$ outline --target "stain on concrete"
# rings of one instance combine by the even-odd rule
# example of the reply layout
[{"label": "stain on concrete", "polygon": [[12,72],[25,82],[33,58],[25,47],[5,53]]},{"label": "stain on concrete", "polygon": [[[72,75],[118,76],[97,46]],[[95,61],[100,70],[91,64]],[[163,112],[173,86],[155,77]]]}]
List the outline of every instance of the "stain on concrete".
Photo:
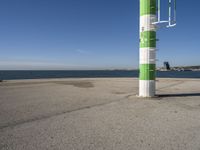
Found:
[{"label": "stain on concrete", "polygon": [[1,86],[21,86],[30,85],[34,85],[49,84],[53,84],[51,83],[55,84],[70,85],[81,88],[93,88],[94,86],[95,85],[91,82],[87,81],[46,81],[48,82],[42,81],[44,82],[21,82],[11,83],[13,82],[8,83],[4,82],[3,84],[3,81],[0,85]]},{"label": "stain on concrete", "polygon": [[64,81],[60,82],[55,82],[53,83],[65,85],[70,85],[81,88],[93,88],[94,86],[95,85],[91,82],[87,81]]},{"label": "stain on concrete", "polygon": [[114,91],[111,93],[120,95],[123,94],[128,94],[126,92]]}]

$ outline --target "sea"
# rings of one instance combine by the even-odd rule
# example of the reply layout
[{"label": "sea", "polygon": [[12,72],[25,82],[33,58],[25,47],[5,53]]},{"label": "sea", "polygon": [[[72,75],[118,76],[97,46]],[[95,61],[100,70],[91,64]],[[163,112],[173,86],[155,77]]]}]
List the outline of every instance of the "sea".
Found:
[{"label": "sea", "polygon": [[[0,80],[8,80],[27,79],[40,79],[59,78],[125,78],[138,77],[139,75],[139,71],[137,70],[43,70],[45,71],[39,70],[8,70],[1,70],[0,73]],[[200,71],[157,71],[157,75],[156,76],[160,78],[200,78]]]}]

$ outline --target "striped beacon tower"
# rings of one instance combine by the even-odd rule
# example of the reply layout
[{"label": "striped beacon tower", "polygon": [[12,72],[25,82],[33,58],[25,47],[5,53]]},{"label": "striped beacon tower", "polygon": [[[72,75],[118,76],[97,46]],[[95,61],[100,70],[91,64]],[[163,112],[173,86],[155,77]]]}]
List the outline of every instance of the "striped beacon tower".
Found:
[{"label": "striped beacon tower", "polygon": [[[168,4],[169,10],[169,16],[167,21],[161,21],[160,18],[160,0],[140,0],[140,63],[139,61],[140,66],[139,85],[139,97],[154,97],[156,94],[156,81],[155,83],[156,77],[156,41],[157,43],[156,34],[156,30],[158,29],[158,25],[163,24],[167,24],[166,27],[174,27],[176,24],[176,0],[172,0],[174,1],[173,5],[171,0],[168,0],[169,6]],[[174,11],[173,18],[172,20],[172,13]],[[172,11],[172,6],[174,7],[174,10]]]}]

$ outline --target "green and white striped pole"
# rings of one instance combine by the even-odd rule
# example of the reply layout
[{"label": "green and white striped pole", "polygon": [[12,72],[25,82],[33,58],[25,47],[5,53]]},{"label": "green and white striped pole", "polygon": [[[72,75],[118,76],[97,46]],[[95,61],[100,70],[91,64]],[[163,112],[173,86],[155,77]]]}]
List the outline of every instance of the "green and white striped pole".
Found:
[{"label": "green and white striped pole", "polygon": [[156,1],[157,0],[140,0],[140,73],[139,80],[140,78],[139,85],[139,96],[142,97],[154,97],[155,95],[155,91],[156,85],[155,87],[156,69],[156,25],[151,23],[153,23],[157,21],[156,10],[157,12]]}]

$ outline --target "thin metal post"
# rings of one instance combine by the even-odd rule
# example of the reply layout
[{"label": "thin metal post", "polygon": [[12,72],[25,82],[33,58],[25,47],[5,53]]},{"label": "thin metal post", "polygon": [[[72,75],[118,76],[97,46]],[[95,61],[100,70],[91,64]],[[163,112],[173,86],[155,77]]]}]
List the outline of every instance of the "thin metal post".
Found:
[{"label": "thin metal post", "polygon": [[158,0],[158,22],[160,22],[161,18],[161,11],[160,0]]},{"label": "thin metal post", "polygon": [[169,0],[169,26],[171,26],[171,0]]},{"label": "thin metal post", "polygon": [[176,0],[174,0],[174,23],[176,23]]}]

